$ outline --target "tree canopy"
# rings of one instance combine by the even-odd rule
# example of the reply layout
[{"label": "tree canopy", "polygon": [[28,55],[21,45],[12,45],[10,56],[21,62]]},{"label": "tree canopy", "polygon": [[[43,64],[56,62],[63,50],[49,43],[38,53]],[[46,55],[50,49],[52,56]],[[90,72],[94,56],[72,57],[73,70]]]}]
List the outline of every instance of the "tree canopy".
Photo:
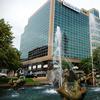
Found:
[{"label": "tree canopy", "polygon": [[100,47],[99,47],[95,49],[93,53],[93,62],[95,67],[100,70]]},{"label": "tree canopy", "polygon": [[69,63],[64,60],[62,60],[62,69],[67,69],[65,68],[70,69],[69,67]]},{"label": "tree canopy", "polygon": [[12,28],[8,23],[3,20],[5,19],[0,19],[0,68],[4,68],[13,69],[15,70],[16,69],[21,65],[20,58],[20,53],[17,49],[13,47],[12,42],[12,41],[14,37],[13,38],[13,33],[11,32],[11,28]]},{"label": "tree canopy", "polygon": [[92,69],[92,61],[91,57],[89,58],[82,59],[79,65],[79,69],[83,70],[86,74],[90,73]]},{"label": "tree canopy", "polygon": [[92,57],[86,58],[81,60],[80,64],[80,68],[82,71],[83,69],[85,73],[90,73],[92,69],[92,58],[93,56],[93,67],[99,71],[100,71],[100,47],[99,47],[95,49],[94,48],[93,55]]}]

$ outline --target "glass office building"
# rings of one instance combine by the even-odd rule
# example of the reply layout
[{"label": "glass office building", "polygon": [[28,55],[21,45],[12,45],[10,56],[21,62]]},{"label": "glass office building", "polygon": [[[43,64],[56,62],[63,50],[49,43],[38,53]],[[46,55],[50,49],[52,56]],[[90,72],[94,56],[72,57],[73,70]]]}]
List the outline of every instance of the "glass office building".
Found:
[{"label": "glass office building", "polygon": [[29,51],[33,51],[32,50],[37,48],[40,47],[48,45],[48,36],[49,24],[49,20],[50,6],[49,2],[47,3],[42,7],[34,14],[31,16],[28,22],[28,24],[25,28],[24,32],[21,37],[21,41],[20,50],[22,53],[22,54],[21,58],[26,59],[28,58],[28,55]]},{"label": "glass office building", "polygon": [[28,59],[25,61],[23,61],[23,64],[33,64],[37,62],[39,62],[52,61],[53,57],[54,42],[56,30],[57,26],[59,26],[61,30],[62,36],[62,56],[64,56],[66,58],[70,59],[71,62],[79,63],[80,59],[86,58],[90,56],[90,43],[89,24],[89,16],[83,13],[82,11],[75,7],[69,4],[64,1],[56,0],[48,0],[46,4],[39,9],[35,14],[33,14],[29,20],[28,24],[25,28],[25,30],[21,38],[21,44],[20,49],[22,53],[22,59]]},{"label": "glass office building", "polygon": [[57,25],[58,26],[60,26],[62,34],[63,34],[62,42],[63,48],[64,56],[70,58],[76,58],[80,59],[88,57],[90,52],[89,35],[89,17],[85,15],[81,12],[80,11],[79,9],[75,10],[73,10],[75,9],[70,7],[72,6],[67,3],[68,4],[64,4],[60,2],[58,2],[56,0],[55,5],[55,9],[54,24],[54,34],[56,30]]},{"label": "glass office building", "polygon": [[94,49],[95,49],[100,46],[100,23],[99,12],[95,9],[91,9],[90,12],[89,16],[90,28],[91,44],[91,48]]},{"label": "glass office building", "polygon": [[93,14],[95,17],[99,18],[99,11],[97,9],[93,8],[88,11]]}]

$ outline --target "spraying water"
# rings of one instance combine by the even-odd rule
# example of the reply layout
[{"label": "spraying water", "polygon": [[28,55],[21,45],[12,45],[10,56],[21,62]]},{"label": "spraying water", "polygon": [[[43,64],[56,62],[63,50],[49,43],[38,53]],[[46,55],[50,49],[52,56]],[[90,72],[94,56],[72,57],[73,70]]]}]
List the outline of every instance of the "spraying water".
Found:
[{"label": "spraying water", "polygon": [[[56,68],[55,73],[55,77],[59,82],[59,87],[62,86],[62,64],[61,57],[62,53],[61,55],[62,45],[61,47],[62,41],[62,36],[61,31],[59,26],[57,26],[57,29],[55,34],[54,47],[54,51],[53,58],[54,68]],[[56,66],[55,67],[55,65],[56,65]]]},{"label": "spraying water", "polygon": [[93,59],[93,49],[97,49],[95,48],[98,47],[100,44],[99,39],[100,41],[100,23],[99,22],[100,20],[95,17],[91,12],[89,16],[90,32],[90,50],[92,61],[92,69],[93,83],[93,87],[95,84],[95,80],[94,77],[95,77],[94,73],[95,75],[94,71],[94,67],[93,62],[94,64]]}]

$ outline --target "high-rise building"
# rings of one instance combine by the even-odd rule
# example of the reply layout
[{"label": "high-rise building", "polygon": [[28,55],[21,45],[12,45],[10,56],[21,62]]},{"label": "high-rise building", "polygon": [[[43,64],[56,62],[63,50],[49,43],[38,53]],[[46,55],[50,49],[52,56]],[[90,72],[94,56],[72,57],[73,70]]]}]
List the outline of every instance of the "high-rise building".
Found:
[{"label": "high-rise building", "polygon": [[89,10],[89,16],[90,30],[90,35],[91,39],[90,37],[91,45],[91,49],[95,49],[100,46],[100,21],[99,14],[98,10],[97,10],[93,8],[94,9]]},{"label": "high-rise building", "polygon": [[64,56],[69,61],[73,63],[79,63],[80,60],[84,58],[86,58],[90,56],[90,43],[89,24],[89,15],[81,10],[69,4],[64,1],[60,0],[48,0],[47,3],[42,6],[36,13],[32,15],[28,22],[28,24],[25,28],[25,30],[21,37],[21,44],[20,49],[22,53],[21,59],[27,59],[23,61],[23,64],[29,66],[30,65],[32,66],[37,65],[41,66],[48,65],[51,60],[52,62],[53,57],[53,53],[55,36],[56,30],[58,25],[60,27],[62,35],[62,56]]},{"label": "high-rise building", "polygon": [[99,18],[99,11],[97,9],[93,8],[88,11],[93,14],[95,17]]}]

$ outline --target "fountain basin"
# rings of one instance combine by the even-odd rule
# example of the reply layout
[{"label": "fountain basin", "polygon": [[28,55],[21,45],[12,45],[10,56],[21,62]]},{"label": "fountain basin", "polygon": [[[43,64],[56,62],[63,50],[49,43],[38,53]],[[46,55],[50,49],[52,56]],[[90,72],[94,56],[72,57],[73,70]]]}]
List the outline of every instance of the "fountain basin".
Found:
[{"label": "fountain basin", "polygon": [[[17,91],[12,89],[0,89],[0,100],[63,100],[63,99],[56,91],[52,85],[44,85],[40,86],[36,86],[28,87],[19,88]],[[92,88],[94,87],[89,87],[87,92],[83,100],[100,100],[100,87],[96,87]]]}]

